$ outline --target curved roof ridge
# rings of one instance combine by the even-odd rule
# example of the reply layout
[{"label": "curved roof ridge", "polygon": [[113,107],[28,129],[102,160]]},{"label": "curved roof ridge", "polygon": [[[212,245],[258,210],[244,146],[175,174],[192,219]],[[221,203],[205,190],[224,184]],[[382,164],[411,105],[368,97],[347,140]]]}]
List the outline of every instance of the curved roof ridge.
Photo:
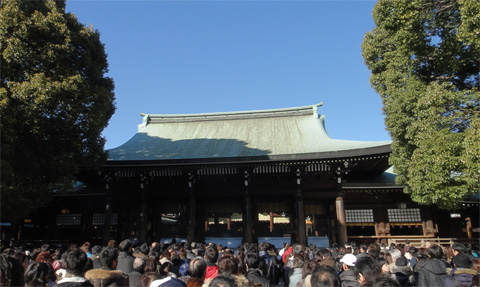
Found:
[{"label": "curved roof ridge", "polygon": [[140,113],[143,118],[143,126],[149,123],[162,122],[198,121],[203,121],[225,119],[235,119],[258,118],[270,117],[289,116],[312,114],[314,117],[318,118],[318,107],[322,106],[323,102],[313,105],[297,107],[274,109],[245,111],[225,112],[209,113],[187,114],[150,114]]}]

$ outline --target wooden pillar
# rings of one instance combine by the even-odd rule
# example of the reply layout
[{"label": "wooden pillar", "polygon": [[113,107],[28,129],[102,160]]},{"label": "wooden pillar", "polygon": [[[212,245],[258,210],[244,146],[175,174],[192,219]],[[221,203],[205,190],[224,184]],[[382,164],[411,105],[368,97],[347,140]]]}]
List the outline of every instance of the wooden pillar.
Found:
[{"label": "wooden pillar", "polygon": [[245,223],[245,242],[252,243],[253,243],[253,237],[252,226],[253,228],[252,221],[252,211],[253,211],[252,207],[252,203],[251,196],[248,189],[248,185],[245,188],[245,213],[244,217]]},{"label": "wooden pillar", "polygon": [[153,209],[153,240],[158,241],[159,241],[162,235],[162,205],[158,202],[153,204],[156,206]]},{"label": "wooden pillar", "polygon": [[108,242],[111,238],[110,237],[111,221],[112,213],[112,204],[110,199],[108,195],[107,196],[106,205],[105,209],[105,213],[103,229],[103,245],[106,246]]},{"label": "wooden pillar", "polygon": [[303,194],[302,190],[299,186],[296,193],[296,203],[297,215],[296,213],[297,221],[297,242],[303,245],[307,245],[306,236],[305,216],[304,207]]},{"label": "wooden pillar", "polygon": [[338,243],[341,247],[347,240],[347,233],[346,229],[345,212],[343,197],[339,195],[336,199],[336,207],[337,223],[337,227]]},{"label": "wooden pillar", "polygon": [[[190,242],[195,242],[197,238],[196,237],[195,226],[196,228],[196,200],[194,190],[195,176],[190,171],[188,174],[188,188],[189,186],[188,196],[189,202],[188,207],[188,211],[187,234],[187,240]],[[206,224],[205,228],[206,230],[207,226]]]},{"label": "wooden pillar", "polygon": [[245,190],[244,203],[245,204],[244,213],[243,217],[245,230],[244,235],[244,242],[253,243],[253,234],[252,227],[253,229],[252,218],[252,214],[253,210],[252,205],[252,201],[249,189],[249,182],[250,180],[248,171],[244,171],[244,186]]},{"label": "wooden pillar", "polygon": [[110,187],[112,179],[110,175],[106,174],[104,174],[102,180],[105,185],[106,193],[105,213],[102,234],[103,232],[103,240],[102,242],[105,247],[110,239],[110,235],[111,237],[110,231],[111,227],[112,209],[112,202],[111,198],[112,192],[110,189]]},{"label": "wooden pillar", "polygon": [[148,217],[149,212],[147,194],[146,188],[148,184],[148,180],[144,173],[141,173],[139,176],[140,182],[139,187],[140,185],[141,199],[140,220],[140,229],[139,236],[140,242],[147,242],[147,231],[149,218]]},{"label": "wooden pillar", "polygon": [[187,232],[187,238],[189,242],[195,242],[196,240],[195,236],[196,216],[196,211],[195,196],[193,191],[193,187],[191,187],[189,193],[189,210]]},{"label": "wooden pillar", "polygon": [[271,234],[273,231],[274,221],[273,216],[273,212],[270,212],[269,215],[270,223],[270,227],[269,228]]},{"label": "wooden pillar", "polygon": [[[148,205],[146,202],[145,196],[143,194],[142,199],[141,207],[140,220],[140,237],[139,235],[140,242],[146,242],[147,240],[147,234],[148,214]],[[143,191],[142,189],[142,193],[145,193],[144,189]]]}]

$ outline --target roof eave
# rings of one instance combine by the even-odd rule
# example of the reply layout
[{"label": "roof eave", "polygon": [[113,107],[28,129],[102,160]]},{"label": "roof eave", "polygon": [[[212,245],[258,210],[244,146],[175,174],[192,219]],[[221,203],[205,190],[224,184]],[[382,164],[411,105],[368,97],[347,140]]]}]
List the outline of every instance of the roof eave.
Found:
[{"label": "roof eave", "polygon": [[181,166],[190,165],[223,164],[241,164],[273,162],[288,161],[322,160],[332,160],[361,157],[370,157],[379,155],[392,153],[391,145],[389,144],[377,146],[366,148],[347,150],[310,153],[275,155],[249,156],[239,157],[204,158],[180,159],[158,160],[108,160],[106,166],[110,167],[145,166]]}]

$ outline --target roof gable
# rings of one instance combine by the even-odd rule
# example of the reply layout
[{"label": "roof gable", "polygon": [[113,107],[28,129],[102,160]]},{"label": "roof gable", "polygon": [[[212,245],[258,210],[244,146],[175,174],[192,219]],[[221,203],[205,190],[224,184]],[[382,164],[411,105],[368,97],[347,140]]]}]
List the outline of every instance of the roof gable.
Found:
[{"label": "roof gable", "polygon": [[258,157],[271,158],[307,154],[313,154],[350,151],[385,146],[389,146],[391,142],[372,142],[339,140],[331,139],[326,132],[324,124],[324,116],[319,116],[317,109],[320,105],[283,109],[255,111],[202,114],[172,115],[151,115],[143,114],[144,121],[139,126],[138,132],[122,146],[109,150],[109,159],[115,161],[130,160],[169,160],[218,159],[246,157]]}]

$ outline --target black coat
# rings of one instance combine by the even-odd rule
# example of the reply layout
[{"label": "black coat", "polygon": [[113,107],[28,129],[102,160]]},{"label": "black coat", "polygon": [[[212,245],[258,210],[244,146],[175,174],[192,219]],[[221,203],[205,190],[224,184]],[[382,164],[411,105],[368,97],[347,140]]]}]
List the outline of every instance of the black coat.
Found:
[{"label": "black coat", "polygon": [[408,266],[395,266],[392,268],[392,272],[395,276],[397,281],[399,282],[400,286],[414,286],[415,284],[416,279],[414,275],[413,270]]},{"label": "black coat", "polygon": [[70,282],[58,283],[52,287],[93,287],[93,286],[90,282],[86,281],[84,282]]},{"label": "black coat", "polygon": [[139,281],[143,274],[137,271],[133,271],[133,272],[128,273],[128,275],[130,287],[135,287],[137,286]]},{"label": "black coat", "polygon": [[125,251],[121,251],[118,256],[117,265],[116,269],[119,270],[123,271],[122,272],[127,274],[133,271],[133,262],[135,259],[135,257]]},{"label": "black coat", "polygon": [[340,276],[341,282],[341,287],[357,287],[360,285],[359,282],[358,282],[354,272],[354,269],[349,269],[340,273],[339,278]]},{"label": "black coat", "polygon": [[250,282],[254,284],[255,286],[260,285],[263,287],[270,287],[270,280],[269,280],[262,276],[261,272],[257,269],[251,269],[247,272],[246,276],[249,281]]},{"label": "black coat", "polygon": [[445,286],[447,285],[446,282],[450,282],[452,286],[457,286],[459,285],[452,277],[448,275],[447,270],[447,265],[449,264],[442,260],[436,259],[428,260],[421,270],[420,269],[418,280],[416,284],[417,287]]}]

